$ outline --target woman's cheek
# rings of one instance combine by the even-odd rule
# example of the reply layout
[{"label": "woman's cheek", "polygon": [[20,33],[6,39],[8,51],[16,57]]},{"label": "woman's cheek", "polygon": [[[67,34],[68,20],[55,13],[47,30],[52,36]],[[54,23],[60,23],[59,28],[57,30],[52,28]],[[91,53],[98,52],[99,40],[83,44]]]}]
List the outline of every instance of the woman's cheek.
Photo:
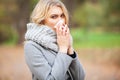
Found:
[{"label": "woman's cheek", "polygon": [[51,25],[52,25],[53,28],[57,23],[57,21],[53,21]]}]

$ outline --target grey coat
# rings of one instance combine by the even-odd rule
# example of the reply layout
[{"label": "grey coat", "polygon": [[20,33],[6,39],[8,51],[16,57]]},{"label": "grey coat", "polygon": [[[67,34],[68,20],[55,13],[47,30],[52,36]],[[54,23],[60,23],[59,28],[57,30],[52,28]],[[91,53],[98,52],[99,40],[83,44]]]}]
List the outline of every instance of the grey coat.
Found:
[{"label": "grey coat", "polygon": [[59,52],[57,53],[54,51],[47,49],[40,45],[35,42],[31,41],[26,41],[24,46],[25,56],[26,62],[32,74],[32,80],[84,80],[85,76],[85,74],[83,68],[78,59],[78,57],[74,58],[73,58],[68,55],[64,53]]}]

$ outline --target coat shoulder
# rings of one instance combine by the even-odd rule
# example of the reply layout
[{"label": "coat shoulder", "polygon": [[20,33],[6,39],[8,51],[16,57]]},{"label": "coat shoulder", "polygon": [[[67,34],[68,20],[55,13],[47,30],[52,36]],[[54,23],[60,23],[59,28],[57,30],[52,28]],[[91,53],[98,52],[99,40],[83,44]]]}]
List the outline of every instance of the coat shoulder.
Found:
[{"label": "coat shoulder", "polygon": [[39,49],[43,47],[41,46],[35,42],[33,41],[25,41],[24,45],[24,49],[27,48],[31,47],[32,46],[33,46]]}]

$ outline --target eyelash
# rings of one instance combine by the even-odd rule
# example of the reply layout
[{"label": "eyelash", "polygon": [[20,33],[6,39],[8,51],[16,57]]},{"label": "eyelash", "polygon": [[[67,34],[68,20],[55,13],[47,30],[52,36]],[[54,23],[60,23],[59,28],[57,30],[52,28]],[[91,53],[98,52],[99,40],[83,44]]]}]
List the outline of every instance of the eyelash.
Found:
[{"label": "eyelash", "polygon": [[66,15],[62,14],[61,17],[64,18],[65,16]]},{"label": "eyelash", "polygon": [[58,17],[59,16],[55,15],[50,17],[54,19]]},{"label": "eyelash", "polygon": [[[54,19],[57,18],[58,16],[59,15],[54,15],[50,17]],[[65,16],[63,13],[60,17],[64,18]]]}]

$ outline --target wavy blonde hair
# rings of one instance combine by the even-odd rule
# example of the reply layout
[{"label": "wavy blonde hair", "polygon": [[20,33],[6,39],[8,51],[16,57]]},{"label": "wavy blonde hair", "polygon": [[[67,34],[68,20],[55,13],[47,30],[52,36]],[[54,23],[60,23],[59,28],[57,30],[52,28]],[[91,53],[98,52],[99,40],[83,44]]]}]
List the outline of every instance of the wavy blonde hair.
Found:
[{"label": "wavy blonde hair", "polygon": [[67,25],[69,22],[69,17],[68,12],[64,4],[59,0],[39,0],[39,1],[35,7],[32,13],[30,19],[32,20],[30,21],[38,24],[44,24],[44,21],[46,17],[47,19],[49,9],[53,7],[53,6],[57,6],[61,8],[62,9],[65,16],[65,21]]}]

